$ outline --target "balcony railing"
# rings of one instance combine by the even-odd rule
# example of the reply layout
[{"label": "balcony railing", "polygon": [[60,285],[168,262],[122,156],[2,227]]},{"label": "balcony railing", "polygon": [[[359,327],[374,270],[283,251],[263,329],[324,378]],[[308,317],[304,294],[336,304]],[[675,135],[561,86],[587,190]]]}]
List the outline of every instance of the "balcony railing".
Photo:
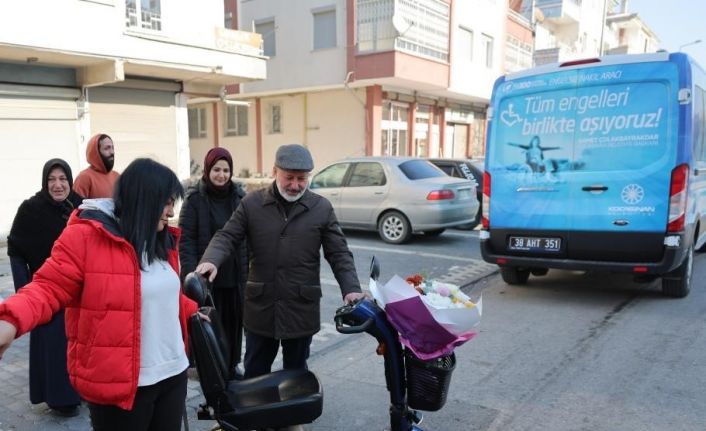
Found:
[{"label": "balcony railing", "polygon": [[126,27],[135,27],[152,30],[159,31],[162,29],[161,22],[161,13],[152,11],[144,10],[139,11],[139,15],[137,8],[127,6],[126,9]]},{"label": "balcony railing", "polygon": [[394,49],[420,56],[432,58],[437,60],[448,61],[449,28],[450,13],[448,4],[440,0],[359,0],[357,17],[358,37],[358,52],[374,52]]},{"label": "balcony railing", "polygon": [[[564,22],[568,21],[573,22],[579,22],[581,17],[581,10],[582,0],[536,0],[535,4],[536,8],[540,9],[545,18],[551,20],[555,20],[559,22]],[[530,16],[529,11],[532,2],[528,1],[524,1],[523,8],[525,16]]]},{"label": "balcony railing", "polygon": [[533,50],[531,45],[523,42],[515,37],[508,35],[506,42],[505,57],[505,70],[508,74],[514,72],[532,67],[533,61]]}]

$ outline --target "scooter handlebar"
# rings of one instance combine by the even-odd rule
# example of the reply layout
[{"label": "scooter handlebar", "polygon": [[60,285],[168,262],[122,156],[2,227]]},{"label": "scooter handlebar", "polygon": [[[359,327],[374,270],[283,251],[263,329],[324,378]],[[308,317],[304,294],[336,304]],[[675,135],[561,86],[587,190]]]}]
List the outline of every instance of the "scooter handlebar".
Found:
[{"label": "scooter handlebar", "polygon": [[356,316],[353,312],[360,303],[360,301],[357,301],[351,304],[343,306],[336,310],[334,320],[337,331],[343,334],[352,334],[365,332],[368,329],[374,324],[374,318],[369,316],[366,320],[359,324],[355,324],[361,321],[360,316]]},{"label": "scooter handlebar", "polygon": [[336,316],[334,320],[335,320],[336,330],[343,334],[352,334],[365,332],[374,322],[373,317],[369,318],[360,325],[348,325],[344,324],[343,320],[343,316]]}]

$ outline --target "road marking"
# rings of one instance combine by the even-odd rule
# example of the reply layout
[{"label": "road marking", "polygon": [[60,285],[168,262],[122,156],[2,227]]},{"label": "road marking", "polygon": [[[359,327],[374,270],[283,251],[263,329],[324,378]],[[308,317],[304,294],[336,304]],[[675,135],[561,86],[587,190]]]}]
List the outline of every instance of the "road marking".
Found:
[{"label": "road marking", "polygon": [[455,256],[445,255],[433,253],[428,253],[405,250],[399,250],[391,248],[376,247],[356,245],[352,245],[348,244],[350,249],[355,249],[379,252],[393,253],[433,258],[467,262],[476,262],[476,259]]}]

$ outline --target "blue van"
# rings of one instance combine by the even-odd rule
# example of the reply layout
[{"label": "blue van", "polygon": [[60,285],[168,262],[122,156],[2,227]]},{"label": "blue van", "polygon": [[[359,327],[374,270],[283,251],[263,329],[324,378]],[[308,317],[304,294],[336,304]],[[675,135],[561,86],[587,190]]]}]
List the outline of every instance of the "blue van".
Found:
[{"label": "blue van", "polygon": [[692,280],[693,253],[706,248],[706,73],[685,54],[660,52],[652,54],[610,56],[543,66],[499,78],[495,84],[490,107],[482,211],[481,252],[485,261],[499,265],[504,281],[510,284],[525,284],[530,274],[543,275],[551,268],[631,272],[640,280],[652,280],[661,277],[663,294],[676,297],[688,296]]}]

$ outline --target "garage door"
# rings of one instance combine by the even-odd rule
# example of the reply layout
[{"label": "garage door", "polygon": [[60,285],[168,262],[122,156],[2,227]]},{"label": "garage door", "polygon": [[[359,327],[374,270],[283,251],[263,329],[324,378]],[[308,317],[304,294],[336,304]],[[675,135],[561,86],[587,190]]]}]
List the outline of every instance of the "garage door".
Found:
[{"label": "garage door", "polygon": [[112,136],[115,146],[115,168],[121,172],[133,159],[140,157],[150,157],[177,171],[177,119],[174,92],[144,90],[110,87],[101,87],[89,90],[89,97],[92,135],[98,133],[104,133]]},{"label": "garage door", "polygon": [[79,94],[78,90],[60,89],[56,91],[28,86],[0,86],[0,168],[3,191],[0,195],[0,235],[5,239],[19,204],[41,188],[41,170],[47,160],[58,157],[67,161],[76,175],[79,168],[79,158],[78,149],[80,140],[76,100]]}]

